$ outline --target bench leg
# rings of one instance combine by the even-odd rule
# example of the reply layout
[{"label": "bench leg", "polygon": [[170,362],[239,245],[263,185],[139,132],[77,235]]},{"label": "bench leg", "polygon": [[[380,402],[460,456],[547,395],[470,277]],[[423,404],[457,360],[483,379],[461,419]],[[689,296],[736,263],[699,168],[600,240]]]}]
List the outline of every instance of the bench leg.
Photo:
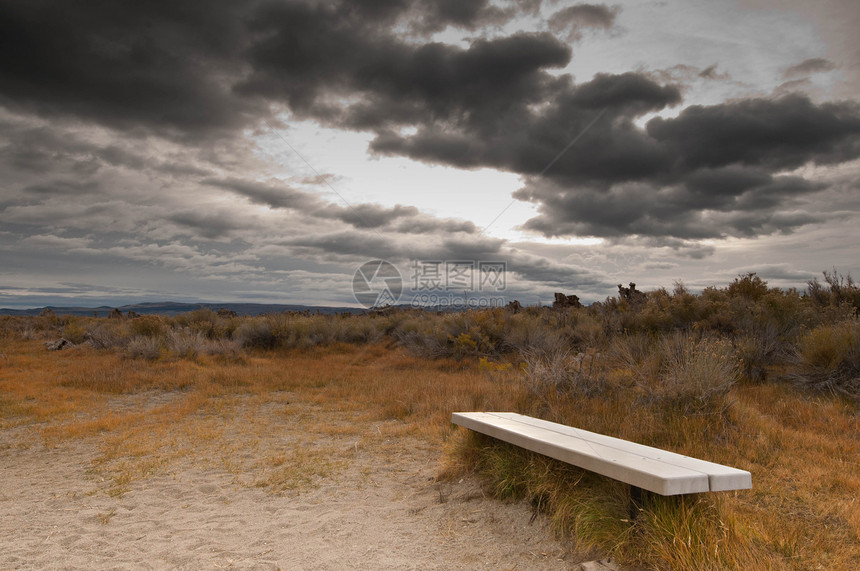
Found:
[{"label": "bench leg", "polygon": [[635,520],[642,506],[644,493],[643,489],[637,486],[631,485],[630,488],[630,502],[628,508],[628,513],[630,520]]}]

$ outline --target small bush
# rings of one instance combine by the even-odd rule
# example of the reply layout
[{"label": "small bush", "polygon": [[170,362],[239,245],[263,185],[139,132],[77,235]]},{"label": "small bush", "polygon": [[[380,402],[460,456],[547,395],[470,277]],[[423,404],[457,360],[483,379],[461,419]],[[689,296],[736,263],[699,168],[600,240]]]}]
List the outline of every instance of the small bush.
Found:
[{"label": "small bush", "polygon": [[162,348],[160,341],[155,338],[147,336],[138,335],[131,338],[128,342],[125,349],[127,356],[134,359],[143,359],[152,361],[156,360],[161,356]]},{"label": "small bush", "polygon": [[237,329],[234,334],[234,338],[239,346],[244,348],[270,350],[278,347],[278,336],[268,321],[264,318],[252,318],[243,322]]},{"label": "small bush", "polygon": [[523,369],[526,384],[530,392],[541,398],[545,398],[561,393],[585,395],[603,393],[608,387],[605,377],[600,355],[594,352],[571,354],[570,350],[563,348],[555,348],[545,351],[532,348],[521,352],[525,365]]},{"label": "small bush", "polygon": [[202,333],[186,329],[168,331],[167,344],[170,351],[180,357],[192,359],[203,353],[206,353],[209,345],[209,340]]},{"label": "small bush", "polygon": [[738,363],[731,346],[726,340],[708,336],[696,336],[688,334],[676,334],[664,339],[662,344],[663,360],[657,384],[651,386],[651,397],[658,401],[681,408],[685,413],[704,412],[714,412],[722,409],[725,404],[725,398],[730,388],[738,379]]},{"label": "small bush", "polygon": [[855,282],[850,274],[842,275],[834,268],[832,272],[824,271],[823,274],[827,289],[815,278],[808,282],[807,297],[820,306],[838,306],[845,305],[851,307],[855,312],[860,311],[860,286]]},{"label": "small bush", "polygon": [[121,349],[126,347],[130,340],[131,335],[128,330],[124,327],[124,323],[118,320],[110,320],[108,321],[97,321],[87,325],[86,340],[90,342],[92,346],[98,349]]},{"label": "small bush", "polygon": [[795,369],[787,376],[797,385],[820,391],[826,391],[860,399],[860,323],[854,318],[836,324],[819,326],[799,339],[795,357]]},{"label": "small bush", "polygon": [[85,341],[87,332],[86,326],[80,319],[74,318],[70,318],[64,326],[63,329],[62,337],[68,340],[74,344],[79,344]]},{"label": "small bush", "polygon": [[131,320],[130,325],[130,330],[134,335],[150,337],[156,338],[165,336],[170,327],[162,317],[155,315],[145,315]]},{"label": "small bush", "polygon": [[391,333],[395,340],[410,353],[416,356],[430,358],[438,358],[449,356],[447,345],[449,341],[449,334],[438,321],[426,316],[414,316],[400,322]]}]

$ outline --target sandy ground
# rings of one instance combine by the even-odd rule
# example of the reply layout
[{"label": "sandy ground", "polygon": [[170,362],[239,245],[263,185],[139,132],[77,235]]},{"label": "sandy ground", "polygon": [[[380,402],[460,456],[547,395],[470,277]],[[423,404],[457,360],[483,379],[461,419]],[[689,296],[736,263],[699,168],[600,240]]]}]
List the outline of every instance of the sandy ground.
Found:
[{"label": "sandy ground", "polygon": [[[369,422],[359,428],[367,434],[332,437],[327,446],[342,449],[344,461],[335,472],[299,489],[278,493],[248,485],[227,470],[190,460],[175,462],[160,475],[133,481],[126,493],[114,497],[105,491],[90,468],[98,444],[95,438],[67,442],[47,449],[31,427],[0,430],[0,569],[215,569],[578,569],[583,558],[572,553],[568,546],[555,540],[542,517],[534,519],[527,503],[509,504],[486,498],[476,481],[436,482],[441,450],[414,437],[381,438],[378,424]],[[272,434],[272,439],[289,438],[288,432],[302,430],[300,423],[284,427],[285,434]]]}]

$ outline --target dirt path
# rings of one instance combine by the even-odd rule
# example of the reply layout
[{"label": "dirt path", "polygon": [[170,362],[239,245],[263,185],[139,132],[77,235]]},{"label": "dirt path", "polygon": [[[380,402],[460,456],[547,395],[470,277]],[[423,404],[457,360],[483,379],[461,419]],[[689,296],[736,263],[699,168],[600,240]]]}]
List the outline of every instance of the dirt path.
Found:
[{"label": "dirt path", "polygon": [[[192,457],[172,463],[165,473],[131,482],[127,492],[116,497],[105,492],[91,466],[97,451],[97,439],[72,441],[47,450],[31,428],[14,428],[0,432],[0,568],[41,569],[83,568],[186,569],[212,568],[279,569],[579,569],[579,560],[554,538],[541,517],[530,523],[532,512],[527,504],[506,504],[486,498],[473,480],[441,484],[435,481],[440,451],[417,438],[386,438],[378,423],[366,422],[347,434],[330,436],[324,446],[340,459],[335,471],[297,489],[275,494],[269,489],[250,486],[245,478]],[[291,434],[321,421],[316,414],[306,414],[272,439],[289,439]],[[333,422],[356,422],[345,417]]]}]

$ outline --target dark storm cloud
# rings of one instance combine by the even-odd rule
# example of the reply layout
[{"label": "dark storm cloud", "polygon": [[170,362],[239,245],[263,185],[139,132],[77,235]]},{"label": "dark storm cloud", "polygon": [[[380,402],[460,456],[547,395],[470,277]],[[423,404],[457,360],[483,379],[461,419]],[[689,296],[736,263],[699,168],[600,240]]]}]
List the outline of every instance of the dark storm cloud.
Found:
[{"label": "dark storm cloud", "polygon": [[510,19],[513,14],[511,10],[504,10],[491,5],[489,0],[426,0],[419,3],[423,13],[412,27],[416,31],[426,34],[442,30],[451,25],[471,30],[475,29],[478,25],[501,24]]},{"label": "dark storm cloud", "polygon": [[559,80],[547,90],[548,102],[536,111],[527,99],[510,106],[507,113],[479,118],[473,113],[459,120],[422,126],[413,136],[402,136],[391,131],[381,133],[372,144],[372,150],[382,154],[406,155],[414,159],[469,168],[490,166],[523,174],[536,174],[546,169],[551,160],[575,138],[587,130],[590,141],[554,165],[548,176],[581,180],[626,180],[650,174],[668,159],[665,155],[657,155],[655,143],[632,124],[632,118],[642,113],[659,110],[680,101],[679,91],[671,86],[661,86],[640,74],[627,73],[619,75],[598,74],[592,81],[576,86],[570,84],[569,78]]},{"label": "dark storm cloud", "polygon": [[[468,29],[503,23],[522,11],[535,10],[535,2],[507,2],[497,6],[486,0],[415,0],[359,2],[312,2],[261,0],[134,3],[96,2],[75,5],[35,0],[27,3],[0,1],[0,103],[12,109],[34,112],[47,117],[76,117],[132,132],[199,140],[232,134],[269,114],[269,103],[285,102],[294,113],[323,120],[373,126],[386,106],[406,95],[399,112],[409,117],[475,111],[475,98],[494,96],[500,106],[507,100],[536,99],[543,94],[533,92],[534,74],[540,67],[566,65],[570,49],[548,35],[534,37],[524,34],[490,40],[478,40],[467,50],[438,43],[418,44],[394,32],[398,25],[432,31],[452,26]],[[360,96],[364,101],[347,110],[331,98]]]},{"label": "dark storm cloud", "polygon": [[[557,81],[542,68],[565,66],[570,60],[570,48],[549,34],[519,34],[491,40],[477,39],[467,49],[439,43],[413,44],[387,34],[357,35],[356,30],[338,25],[334,14],[296,13],[292,6],[285,5],[259,25],[266,38],[250,48],[249,57],[255,72],[236,88],[241,92],[285,100],[295,113],[349,128],[379,130],[385,126],[454,121],[466,121],[478,128],[523,105],[540,102]],[[344,106],[339,97],[357,99],[354,103]],[[306,34],[305,27],[314,28],[316,35]]]},{"label": "dark storm cloud", "polygon": [[[536,6],[534,0],[494,3],[484,0],[433,1],[418,0],[309,2],[289,0],[69,4],[43,1],[0,2],[0,104],[17,113],[31,113],[60,122],[92,122],[136,136],[153,135],[200,146],[235,137],[281,110],[328,126],[372,132],[370,152],[471,169],[488,167],[523,175],[525,186],[515,196],[538,204],[538,215],[524,226],[547,235],[589,234],[616,239],[628,235],[686,240],[794,230],[814,217],[797,214],[795,200],[821,190],[820,186],[784,173],[807,164],[834,165],[860,157],[860,111],[855,103],[814,103],[800,95],[688,107],[672,118],[654,118],[641,128],[641,117],[681,104],[681,87],[643,72],[598,74],[584,84],[559,71],[571,62],[572,48],[550,32],[485,35],[486,30]],[[130,145],[97,145],[74,140],[46,142],[52,127],[12,134],[0,152],[5,163],[32,173],[56,171],[85,178],[105,167],[203,177],[205,183],[275,209],[293,209],[317,218],[344,222],[353,228],[474,232],[467,222],[429,219],[408,206],[332,204],[286,186],[242,181],[208,173],[209,164],[201,166],[135,152]],[[558,10],[548,21],[549,30],[575,34],[586,28],[612,29],[618,10],[597,4],[582,4]],[[226,214],[174,213],[172,222],[194,229],[211,224],[210,237],[226,237],[237,228]],[[429,42],[424,35],[450,26],[477,32],[468,44]],[[788,68],[787,75],[825,71],[831,63],[818,57]],[[693,78],[720,79],[715,67],[685,70]],[[48,182],[30,186],[30,195],[51,191]]]},{"label": "dark storm cloud", "polygon": [[829,60],[822,58],[810,58],[788,68],[784,72],[783,77],[787,79],[801,76],[805,76],[816,73],[821,73],[831,71],[836,68],[835,64]]},{"label": "dark storm cloud", "polygon": [[[616,140],[607,150],[613,154],[615,173],[610,162],[605,173],[595,168],[599,161],[549,181],[532,177],[514,197],[539,204],[539,215],[525,223],[525,228],[550,236],[571,234],[616,237],[630,234],[698,239],[792,231],[821,217],[793,212],[792,200],[823,190],[823,186],[796,176],[777,175],[810,163],[824,165],[841,163],[860,157],[860,112],[855,104],[839,103],[816,105],[803,96],[793,95],[774,100],[754,99],[704,107],[689,107],[672,119],[655,118],[648,123],[644,132],[630,129],[629,141],[641,136],[640,149],[649,149],[651,169],[633,168],[635,175],[621,180],[617,173],[631,170],[630,161],[615,150],[621,147],[620,129],[615,129]],[[599,133],[588,142],[602,149]],[[630,154],[631,158],[644,157],[643,151]],[[578,164],[573,157],[569,164]]]},{"label": "dark storm cloud", "polygon": [[609,191],[585,188],[569,189],[550,183],[534,184],[515,193],[517,198],[539,203],[539,215],[525,223],[524,228],[549,236],[580,235],[619,239],[631,234],[652,238],[671,237],[692,240],[738,236],[752,237],[758,233],[787,232],[813,222],[821,221],[821,216],[798,213],[790,210],[790,198],[818,191],[821,187],[799,177],[772,177],[765,174],[746,171],[711,171],[697,174],[688,186],[681,185],[669,187],[639,183],[613,186]]},{"label": "dark storm cloud", "polygon": [[74,116],[118,128],[186,137],[203,137],[240,127],[262,109],[258,102],[233,95],[229,81],[242,71],[233,55],[242,48],[246,36],[241,26],[250,4],[221,1],[162,2],[146,3],[99,1],[82,4],[34,0],[26,2],[5,1],[0,4],[0,50],[5,55],[0,61],[0,103],[10,108],[36,112],[45,116]]},{"label": "dark storm cloud", "polygon": [[776,170],[796,168],[810,161],[819,164],[834,164],[860,157],[860,107],[853,103],[828,103],[816,105],[803,95],[790,95],[777,100],[753,99],[710,106],[692,106],[685,109],[676,119],[655,118],[647,124],[647,133],[674,157],[679,168],[687,171],[705,167],[718,167],[733,164],[763,167],[770,170]]},{"label": "dark storm cloud", "polygon": [[578,4],[557,11],[550,17],[548,23],[550,30],[558,34],[565,34],[567,39],[571,41],[579,41],[582,37],[583,29],[599,29],[608,30],[614,26],[615,19],[619,11],[618,7],[611,7],[601,4]]}]

